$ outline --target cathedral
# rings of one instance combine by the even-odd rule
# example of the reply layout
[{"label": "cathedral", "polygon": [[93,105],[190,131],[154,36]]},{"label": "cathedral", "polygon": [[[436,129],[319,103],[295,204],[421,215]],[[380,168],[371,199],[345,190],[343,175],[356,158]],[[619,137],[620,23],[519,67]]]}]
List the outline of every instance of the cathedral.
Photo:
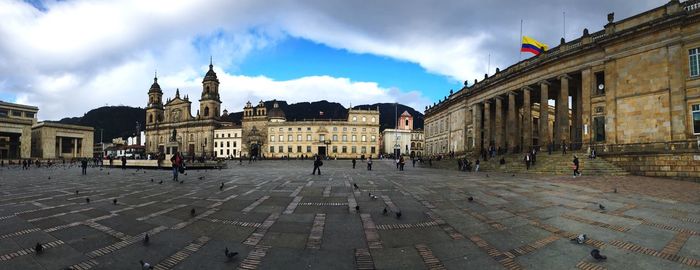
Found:
[{"label": "cathedral", "polygon": [[213,65],[210,61],[209,69],[202,82],[202,91],[196,116],[192,116],[191,103],[187,95],[181,97],[178,88],[173,99],[169,98],[163,104],[163,94],[156,77],[148,92],[148,104],[146,108],[146,153],[155,153],[172,154],[179,151],[186,157],[195,156],[214,156],[214,130],[226,124],[220,116],[221,103],[219,93],[219,81],[216,74],[213,70]]}]

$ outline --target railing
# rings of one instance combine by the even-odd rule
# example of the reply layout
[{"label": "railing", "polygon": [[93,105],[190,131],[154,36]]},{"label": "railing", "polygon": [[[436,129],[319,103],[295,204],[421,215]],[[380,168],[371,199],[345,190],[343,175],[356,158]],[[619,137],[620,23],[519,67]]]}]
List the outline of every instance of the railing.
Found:
[{"label": "railing", "polygon": [[688,0],[690,1],[686,1],[683,3],[685,11],[695,11],[699,9],[700,9],[700,1],[696,0]]},{"label": "railing", "polygon": [[601,155],[612,154],[650,154],[669,153],[667,154],[676,153],[700,153],[700,148],[698,148],[698,140],[683,140],[681,141],[655,142],[622,144],[591,144],[590,147],[596,150],[597,154]]}]

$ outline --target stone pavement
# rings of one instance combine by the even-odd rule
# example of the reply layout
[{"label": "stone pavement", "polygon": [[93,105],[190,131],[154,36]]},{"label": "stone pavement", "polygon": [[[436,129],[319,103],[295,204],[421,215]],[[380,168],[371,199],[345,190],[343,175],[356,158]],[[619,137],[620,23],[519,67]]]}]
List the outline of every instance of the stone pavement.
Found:
[{"label": "stone pavement", "polygon": [[[230,163],[227,170],[189,171],[182,184],[170,180],[170,171],[89,168],[88,176],[80,176],[80,168],[20,169],[0,168],[0,269],[140,269],[138,262],[141,258],[161,269],[603,269],[700,269],[700,208],[696,201],[653,197],[632,192],[613,193],[606,189],[598,190],[585,186],[586,181],[597,182],[597,178],[577,178],[576,182],[539,176],[474,173],[408,167],[402,172],[396,171],[391,161],[376,161],[371,173],[361,164],[352,170],[350,161],[325,161],[322,175],[310,176],[312,161],[262,161],[251,164]],[[596,247],[609,258],[604,262],[595,262],[588,253]],[[652,179],[647,185],[662,194],[667,180]],[[581,232],[590,238],[582,246],[568,240]],[[44,242],[45,250],[40,256],[33,253],[35,242]],[[230,261],[223,253],[226,247],[240,253]],[[142,240],[146,233],[151,239],[147,245]],[[690,187],[697,188],[698,183],[689,183]],[[388,216],[381,213],[386,206]],[[600,211],[599,203],[607,208]]]}]

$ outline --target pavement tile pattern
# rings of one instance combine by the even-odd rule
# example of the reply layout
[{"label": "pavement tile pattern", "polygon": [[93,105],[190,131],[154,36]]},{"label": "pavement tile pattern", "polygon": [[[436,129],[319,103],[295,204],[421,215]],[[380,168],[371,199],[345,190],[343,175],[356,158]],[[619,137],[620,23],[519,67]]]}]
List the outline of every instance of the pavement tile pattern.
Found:
[{"label": "pavement tile pattern", "polygon": [[[231,162],[225,169],[192,171],[180,176],[181,183],[170,180],[170,171],[89,167],[87,176],[80,176],[80,168],[67,166],[22,170],[17,167],[0,167],[0,269],[140,269],[139,259],[158,269],[545,269],[700,269],[700,183],[630,176],[610,177],[583,176],[576,179],[554,176],[477,173],[407,167],[405,171],[397,171],[390,160],[376,160],[372,172],[343,160],[324,162],[322,175],[311,175],[312,161],[285,161]],[[591,249],[598,249],[609,259],[598,262],[590,256]],[[570,240],[580,234],[588,237],[582,245]],[[38,241],[45,249],[37,255],[34,247]],[[229,258],[223,253],[226,248],[238,254]]]}]

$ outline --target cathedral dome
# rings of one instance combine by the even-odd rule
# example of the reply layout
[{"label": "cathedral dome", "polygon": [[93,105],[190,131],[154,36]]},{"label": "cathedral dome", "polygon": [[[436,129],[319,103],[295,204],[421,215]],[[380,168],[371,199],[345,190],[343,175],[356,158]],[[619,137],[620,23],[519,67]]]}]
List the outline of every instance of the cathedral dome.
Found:
[{"label": "cathedral dome", "polygon": [[149,92],[162,92],[160,87],[157,81],[157,76],[156,78],[155,76],[154,81],[149,90]]},{"label": "cathedral dome", "polygon": [[205,76],[203,80],[203,82],[212,81],[219,83],[219,81],[217,77],[217,75],[213,70],[213,64],[211,60],[210,61],[209,69]]},{"label": "cathedral dome", "polygon": [[286,115],[284,111],[280,108],[278,103],[275,101],[274,101],[272,109],[268,112],[268,116],[269,118],[273,118],[286,119]]}]

